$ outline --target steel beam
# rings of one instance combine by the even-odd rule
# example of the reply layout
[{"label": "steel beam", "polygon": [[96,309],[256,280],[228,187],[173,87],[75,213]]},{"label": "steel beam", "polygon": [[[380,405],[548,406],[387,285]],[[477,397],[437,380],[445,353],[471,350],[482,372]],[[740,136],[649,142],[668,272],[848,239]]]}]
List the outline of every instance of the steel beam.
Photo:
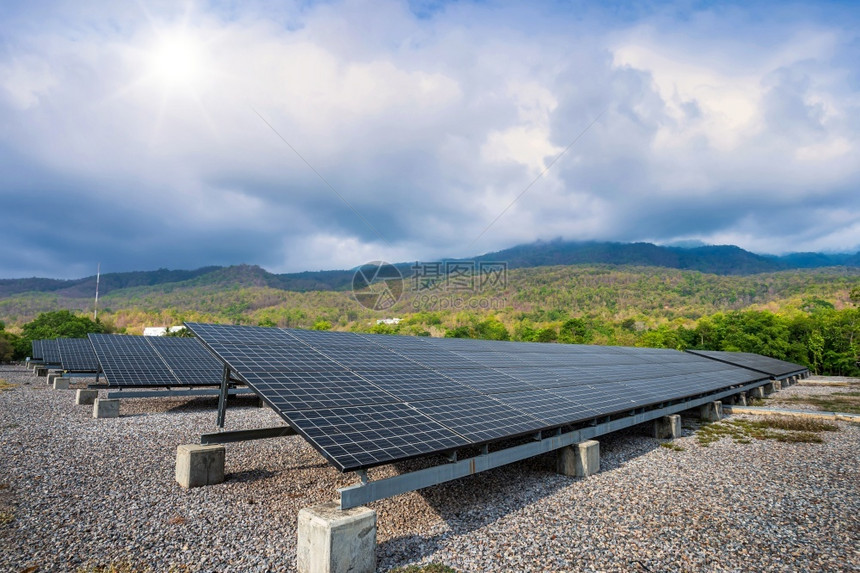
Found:
[{"label": "steel beam", "polygon": [[230,373],[230,368],[225,362],[222,373],[222,377],[219,394],[218,410],[217,415],[216,426],[221,429],[224,427],[225,421]]},{"label": "steel beam", "polygon": [[296,435],[295,430],[288,426],[243,430],[227,431],[201,435],[200,439],[200,443],[204,445],[211,444],[220,444],[278,437]]},{"label": "steel beam", "polygon": [[[119,390],[115,390],[107,393],[107,398],[141,398],[164,397],[187,397],[220,396],[221,391],[217,389],[198,389],[178,390],[166,389],[158,390],[154,389],[146,390],[132,390],[134,389]],[[248,388],[233,388],[228,390],[229,395],[251,394],[254,392]],[[105,387],[99,387],[91,384],[88,389],[102,389]]]},{"label": "steel beam", "polygon": [[612,420],[608,420],[573,431],[493,452],[400,475],[338,489],[341,509],[349,509],[375,501],[442,483],[526,459],[606,434],[637,425],[665,416],[675,414],[769,383],[769,378],[676,403],[672,405]]}]

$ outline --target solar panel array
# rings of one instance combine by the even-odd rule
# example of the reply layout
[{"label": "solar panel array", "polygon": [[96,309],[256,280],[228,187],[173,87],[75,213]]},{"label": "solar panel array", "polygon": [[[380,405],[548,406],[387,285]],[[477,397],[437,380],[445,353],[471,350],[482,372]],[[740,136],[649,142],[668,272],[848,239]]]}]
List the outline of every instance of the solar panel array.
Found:
[{"label": "solar panel array", "polygon": [[675,350],[406,337],[188,323],[188,327],[244,381],[332,463],[342,471],[361,469],[404,459],[560,427],[765,378],[759,373]]},{"label": "solar panel array", "polygon": [[196,338],[132,336],[90,333],[88,336],[100,366],[110,386],[129,387],[215,386],[220,384],[223,366]]},{"label": "solar panel array", "polygon": [[777,378],[808,370],[805,366],[753,353],[721,351],[688,350],[689,353],[726,363],[731,364],[767,374],[772,377]]},{"label": "solar panel array", "polygon": [[86,338],[59,338],[57,342],[62,370],[70,372],[92,372],[94,373],[99,371],[99,364],[90,341]]}]

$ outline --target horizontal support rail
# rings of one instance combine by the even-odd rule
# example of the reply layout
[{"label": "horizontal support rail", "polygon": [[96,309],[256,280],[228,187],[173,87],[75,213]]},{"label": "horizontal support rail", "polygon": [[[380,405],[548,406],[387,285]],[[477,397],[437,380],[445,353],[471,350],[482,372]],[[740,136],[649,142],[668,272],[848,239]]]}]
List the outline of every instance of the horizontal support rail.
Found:
[{"label": "horizontal support rail", "polygon": [[229,431],[201,435],[200,442],[202,445],[213,444],[219,444],[272,438],[286,436],[296,435],[295,430],[288,426],[277,427]]},{"label": "horizontal support rail", "polygon": [[338,489],[341,509],[349,509],[375,501],[442,483],[526,459],[613,432],[687,410],[770,383],[769,378],[660,408],[605,422],[509,448],[400,475]]},{"label": "horizontal support rail", "polygon": [[[112,399],[118,398],[122,399],[135,398],[140,398],[184,396],[195,396],[199,397],[208,396],[218,396],[220,391],[216,389],[205,389],[171,390],[167,389],[159,390],[141,390],[127,389],[125,390],[115,390],[107,393],[107,398]],[[253,394],[252,390],[248,388],[235,388],[228,391],[228,395],[236,395]],[[98,387],[90,385],[90,389],[99,389]]]}]

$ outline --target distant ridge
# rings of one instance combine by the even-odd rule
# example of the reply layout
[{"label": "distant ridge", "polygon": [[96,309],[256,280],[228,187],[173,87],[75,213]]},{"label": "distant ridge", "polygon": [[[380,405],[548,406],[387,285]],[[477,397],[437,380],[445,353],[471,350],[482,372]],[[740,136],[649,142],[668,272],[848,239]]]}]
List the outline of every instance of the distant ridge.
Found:
[{"label": "distant ridge", "polygon": [[[759,255],[731,245],[715,246],[694,246],[689,241],[682,246],[660,246],[649,243],[580,242],[556,240],[522,245],[468,259],[447,259],[451,260],[506,261],[509,269],[564,265],[625,265],[662,267],[722,275],[745,275],[799,269],[841,266],[860,267],[860,253],[850,254],[796,253],[782,256]],[[274,274],[254,265],[236,265],[227,267],[212,266],[191,270],[160,270],[101,274],[100,291],[103,295],[116,290],[164,285],[190,287],[219,286],[262,286],[289,291],[348,290],[355,270],[308,271],[296,273]],[[95,275],[81,279],[63,280],[43,278],[0,279],[0,297],[32,292],[50,293],[73,298],[89,297],[95,293]],[[413,263],[397,263],[404,276],[410,275]]]}]

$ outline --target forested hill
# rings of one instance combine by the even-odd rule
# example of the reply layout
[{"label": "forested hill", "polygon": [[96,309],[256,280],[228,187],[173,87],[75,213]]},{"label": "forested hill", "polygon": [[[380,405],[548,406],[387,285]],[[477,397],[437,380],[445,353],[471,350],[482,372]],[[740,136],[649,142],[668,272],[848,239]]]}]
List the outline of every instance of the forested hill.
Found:
[{"label": "forested hill", "polygon": [[565,265],[598,264],[652,266],[698,271],[706,273],[724,275],[746,275],[796,269],[838,266],[860,266],[860,253],[850,254],[796,253],[783,256],[759,255],[731,245],[713,246],[700,246],[691,248],[660,246],[649,243],[576,242],[553,241],[534,243],[483,255],[478,260],[506,261],[509,268]]},{"label": "forested hill", "polygon": [[[691,270],[720,275],[747,275],[791,270],[839,266],[860,267],[860,253],[850,254],[795,253],[779,257],[752,253],[735,246],[701,246],[690,248],[659,246],[647,243],[568,242],[558,241],[532,243],[475,257],[475,261],[505,261],[509,269],[567,265],[628,265]],[[210,266],[188,271],[163,269],[120,273],[108,273],[101,276],[100,294],[130,288],[178,285],[183,286],[264,287],[297,292],[349,290],[355,270],[308,271],[297,273],[273,274],[257,266],[238,265],[229,267]],[[96,276],[72,280],[42,278],[0,279],[0,298],[23,293],[48,293],[71,298],[90,297],[95,291]],[[410,276],[412,263],[398,263],[403,276]]]}]

